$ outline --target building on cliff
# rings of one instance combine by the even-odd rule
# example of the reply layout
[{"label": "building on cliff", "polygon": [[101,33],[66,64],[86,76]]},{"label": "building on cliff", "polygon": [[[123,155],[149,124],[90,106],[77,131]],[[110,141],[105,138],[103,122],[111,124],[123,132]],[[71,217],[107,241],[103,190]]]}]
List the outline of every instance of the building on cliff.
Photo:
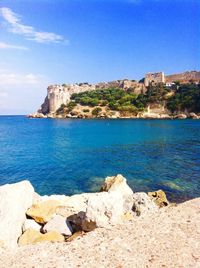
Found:
[{"label": "building on cliff", "polygon": [[81,84],[78,84],[62,85],[56,85],[52,86],[52,85],[47,88],[47,96],[49,104],[49,113],[54,112],[63,104],[67,104],[70,100],[71,95],[74,93],[79,93],[81,92],[95,90],[95,87],[96,86],[85,83]]},{"label": "building on cliff", "polygon": [[47,89],[47,95],[44,102],[38,112],[44,114],[44,115],[49,114],[54,114],[57,110],[63,104],[68,104],[73,93],[78,93],[100,89],[116,88],[120,88],[126,90],[130,90],[137,95],[141,93],[145,93],[148,87],[151,82],[156,83],[166,83],[166,86],[170,87],[175,81],[179,81],[182,83],[187,83],[191,81],[198,82],[200,81],[200,72],[194,71],[190,71],[192,72],[187,72],[165,76],[164,72],[148,73],[145,76],[144,83],[133,80],[126,79],[107,82],[102,82],[95,84],[84,83],[76,84],[50,85]]},{"label": "building on cliff", "polygon": [[144,83],[147,88],[151,82],[158,83],[166,83],[167,87],[168,86],[172,85],[175,81],[179,81],[181,83],[187,83],[194,82],[199,83],[200,79],[200,72],[198,71],[189,71],[185,72],[176,74],[168,75],[165,76],[164,72],[151,73],[147,73],[145,76],[145,78]]},{"label": "building on cliff", "polygon": [[155,73],[147,73],[145,76],[145,78],[144,83],[146,87],[150,85],[149,84],[152,82],[157,83],[165,83],[165,77],[164,72],[157,72]]},{"label": "building on cliff", "polygon": [[41,107],[38,111],[39,113],[48,114],[52,114],[56,112],[59,107],[63,104],[65,104],[69,103],[72,94],[77,93],[99,89],[117,88],[121,88],[125,90],[131,89],[135,91],[133,92],[136,94],[144,93],[146,89],[143,83],[140,83],[134,80],[130,80],[126,79],[124,80],[119,80],[108,82],[103,82],[96,84],[82,83],[78,84],[60,85],[50,85],[47,89],[47,95],[44,102],[41,106]]}]

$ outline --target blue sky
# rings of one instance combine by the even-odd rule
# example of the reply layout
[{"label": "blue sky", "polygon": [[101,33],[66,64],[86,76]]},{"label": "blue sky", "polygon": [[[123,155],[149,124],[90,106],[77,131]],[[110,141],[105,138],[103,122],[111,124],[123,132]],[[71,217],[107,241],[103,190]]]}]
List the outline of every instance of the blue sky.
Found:
[{"label": "blue sky", "polygon": [[199,18],[200,12],[200,0],[194,0],[14,0],[0,0],[0,114],[25,114],[37,110],[46,94],[48,84],[58,84],[78,82],[96,82],[127,78],[134,79],[141,79],[146,72],[157,71],[163,71],[167,74],[200,69],[200,22]]}]

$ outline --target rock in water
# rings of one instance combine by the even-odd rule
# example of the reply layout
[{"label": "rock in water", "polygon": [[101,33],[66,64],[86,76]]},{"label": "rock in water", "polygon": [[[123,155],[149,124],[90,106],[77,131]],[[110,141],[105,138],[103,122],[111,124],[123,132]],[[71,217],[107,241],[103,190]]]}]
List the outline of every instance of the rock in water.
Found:
[{"label": "rock in water", "polygon": [[17,246],[17,238],[21,235],[22,231],[22,226],[26,218],[25,214],[28,208],[32,205],[34,190],[32,186],[29,181],[23,181],[18,183],[12,184],[7,184],[0,187],[0,245],[9,247],[13,247]]},{"label": "rock in water", "polygon": [[36,204],[34,204],[31,208],[27,210],[26,214],[32,218],[37,222],[42,224],[46,223],[53,217],[55,213],[57,208],[61,205],[61,202],[56,200],[49,200]]},{"label": "rock in water", "polygon": [[157,190],[159,191],[152,192],[148,192],[148,195],[156,204],[157,205],[160,207],[166,206],[169,205],[169,201],[167,199],[165,192],[161,190]]},{"label": "rock in water", "polygon": [[72,234],[72,228],[69,223],[66,219],[66,218],[59,215],[55,215],[43,228],[43,230],[47,232],[52,231],[58,231],[58,232],[67,236],[71,236]]},{"label": "rock in water", "polygon": [[189,114],[189,118],[195,119],[199,119],[199,116],[196,114],[192,112],[192,113]]},{"label": "rock in water", "polygon": [[106,178],[104,183],[101,188],[101,191],[112,192],[120,192],[123,198],[124,202],[124,212],[130,211],[132,209],[133,201],[133,192],[131,188],[128,185],[125,178],[120,174],[119,174],[116,176],[108,177]]},{"label": "rock in water", "polygon": [[108,192],[103,193],[103,192],[90,197],[88,200],[88,204],[86,212],[86,216],[82,223],[82,230],[87,231],[92,231],[94,228],[99,227],[108,227],[109,224],[116,224],[120,222],[122,217],[124,213],[124,206],[123,208],[124,203],[122,195],[118,192],[114,192],[106,193]]},{"label": "rock in water", "polygon": [[134,193],[133,196],[133,208],[132,208],[134,212],[135,212],[137,216],[139,216],[145,213],[150,212],[157,211],[158,209],[158,208],[154,202],[147,194],[143,192],[138,192],[140,193]]},{"label": "rock in water", "polygon": [[33,229],[28,229],[28,230],[24,232],[20,238],[19,237],[18,245],[21,246],[38,243],[41,242],[49,241],[50,242],[64,242],[64,236],[60,234],[60,233],[56,231],[52,231],[45,234],[43,234]]}]

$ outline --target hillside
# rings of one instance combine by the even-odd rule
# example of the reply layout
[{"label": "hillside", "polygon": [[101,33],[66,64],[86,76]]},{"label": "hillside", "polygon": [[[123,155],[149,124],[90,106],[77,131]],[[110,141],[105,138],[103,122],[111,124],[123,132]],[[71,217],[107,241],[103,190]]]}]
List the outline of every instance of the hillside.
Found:
[{"label": "hillside", "polygon": [[200,108],[199,94],[200,88],[200,72],[195,71],[191,71],[178,74],[174,74],[165,76],[163,72],[153,73],[146,74],[144,78],[139,81],[126,79],[107,82],[102,82],[95,84],[91,84],[86,82],[82,83],[57,85],[50,85],[47,89],[47,95],[44,102],[38,112],[30,115],[30,117],[40,117],[44,118],[48,117],[71,118],[93,118],[97,117],[108,118],[119,118],[124,117],[133,118],[137,117],[142,118],[184,118],[191,117],[197,119],[199,118]]},{"label": "hillside", "polygon": [[85,118],[106,117],[110,118],[127,117],[158,117],[167,118],[171,116],[176,116],[182,113],[187,116],[190,116],[190,113],[200,113],[200,84],[196,84],[192,83],[188,84],[183,84],[176,83],[172,87],[168,87],[163,84],[150,85],[145,93],[135,94],[134,89],[125,90],[117,88],[113,88],[101,90],[88,91],[80,93],[76,93],[72,94],[69,104],[63,105],[56,111],[56,115],[60,117],[72,117]]},{"label": "hillside", "polygon": [[165,81],[167,82],[171,82],[178,81],[182,83],[187,83],[191,81],[195,82],[199,82],[200,80],[200,72],[196,71],[186,71],[188,72],[184,72],[179,74],[174,74],[166,76],[165,77]]}]

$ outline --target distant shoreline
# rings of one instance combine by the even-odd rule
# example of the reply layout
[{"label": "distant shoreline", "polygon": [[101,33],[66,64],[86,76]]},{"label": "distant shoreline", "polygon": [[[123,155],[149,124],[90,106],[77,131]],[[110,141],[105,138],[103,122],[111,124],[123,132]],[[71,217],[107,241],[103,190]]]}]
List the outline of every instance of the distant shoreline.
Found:
[{"label": "distant shoreline", "polygon": [[139,119],[146,120],[186,120],[184,119],[190,120],[188,119],[195,120],[199,120],[200,118],[200,116],[195,114],[195,116],[194,117],[188,116],[184,114],[177,115],[175,116],[171,116],[169,115],[165,117],[155,117],[151,116],[147,117],[121,117],[83,117],[73,116],[69,117],[65,117],[57,115],[53,116],[36,114],[33,114],[25,116],[31,119],[31,118],[42,119],[91,119],[89,120],[94,119],[105,120],[112,119],[116,120],[117,119],[128,119],[141,120]]}]

